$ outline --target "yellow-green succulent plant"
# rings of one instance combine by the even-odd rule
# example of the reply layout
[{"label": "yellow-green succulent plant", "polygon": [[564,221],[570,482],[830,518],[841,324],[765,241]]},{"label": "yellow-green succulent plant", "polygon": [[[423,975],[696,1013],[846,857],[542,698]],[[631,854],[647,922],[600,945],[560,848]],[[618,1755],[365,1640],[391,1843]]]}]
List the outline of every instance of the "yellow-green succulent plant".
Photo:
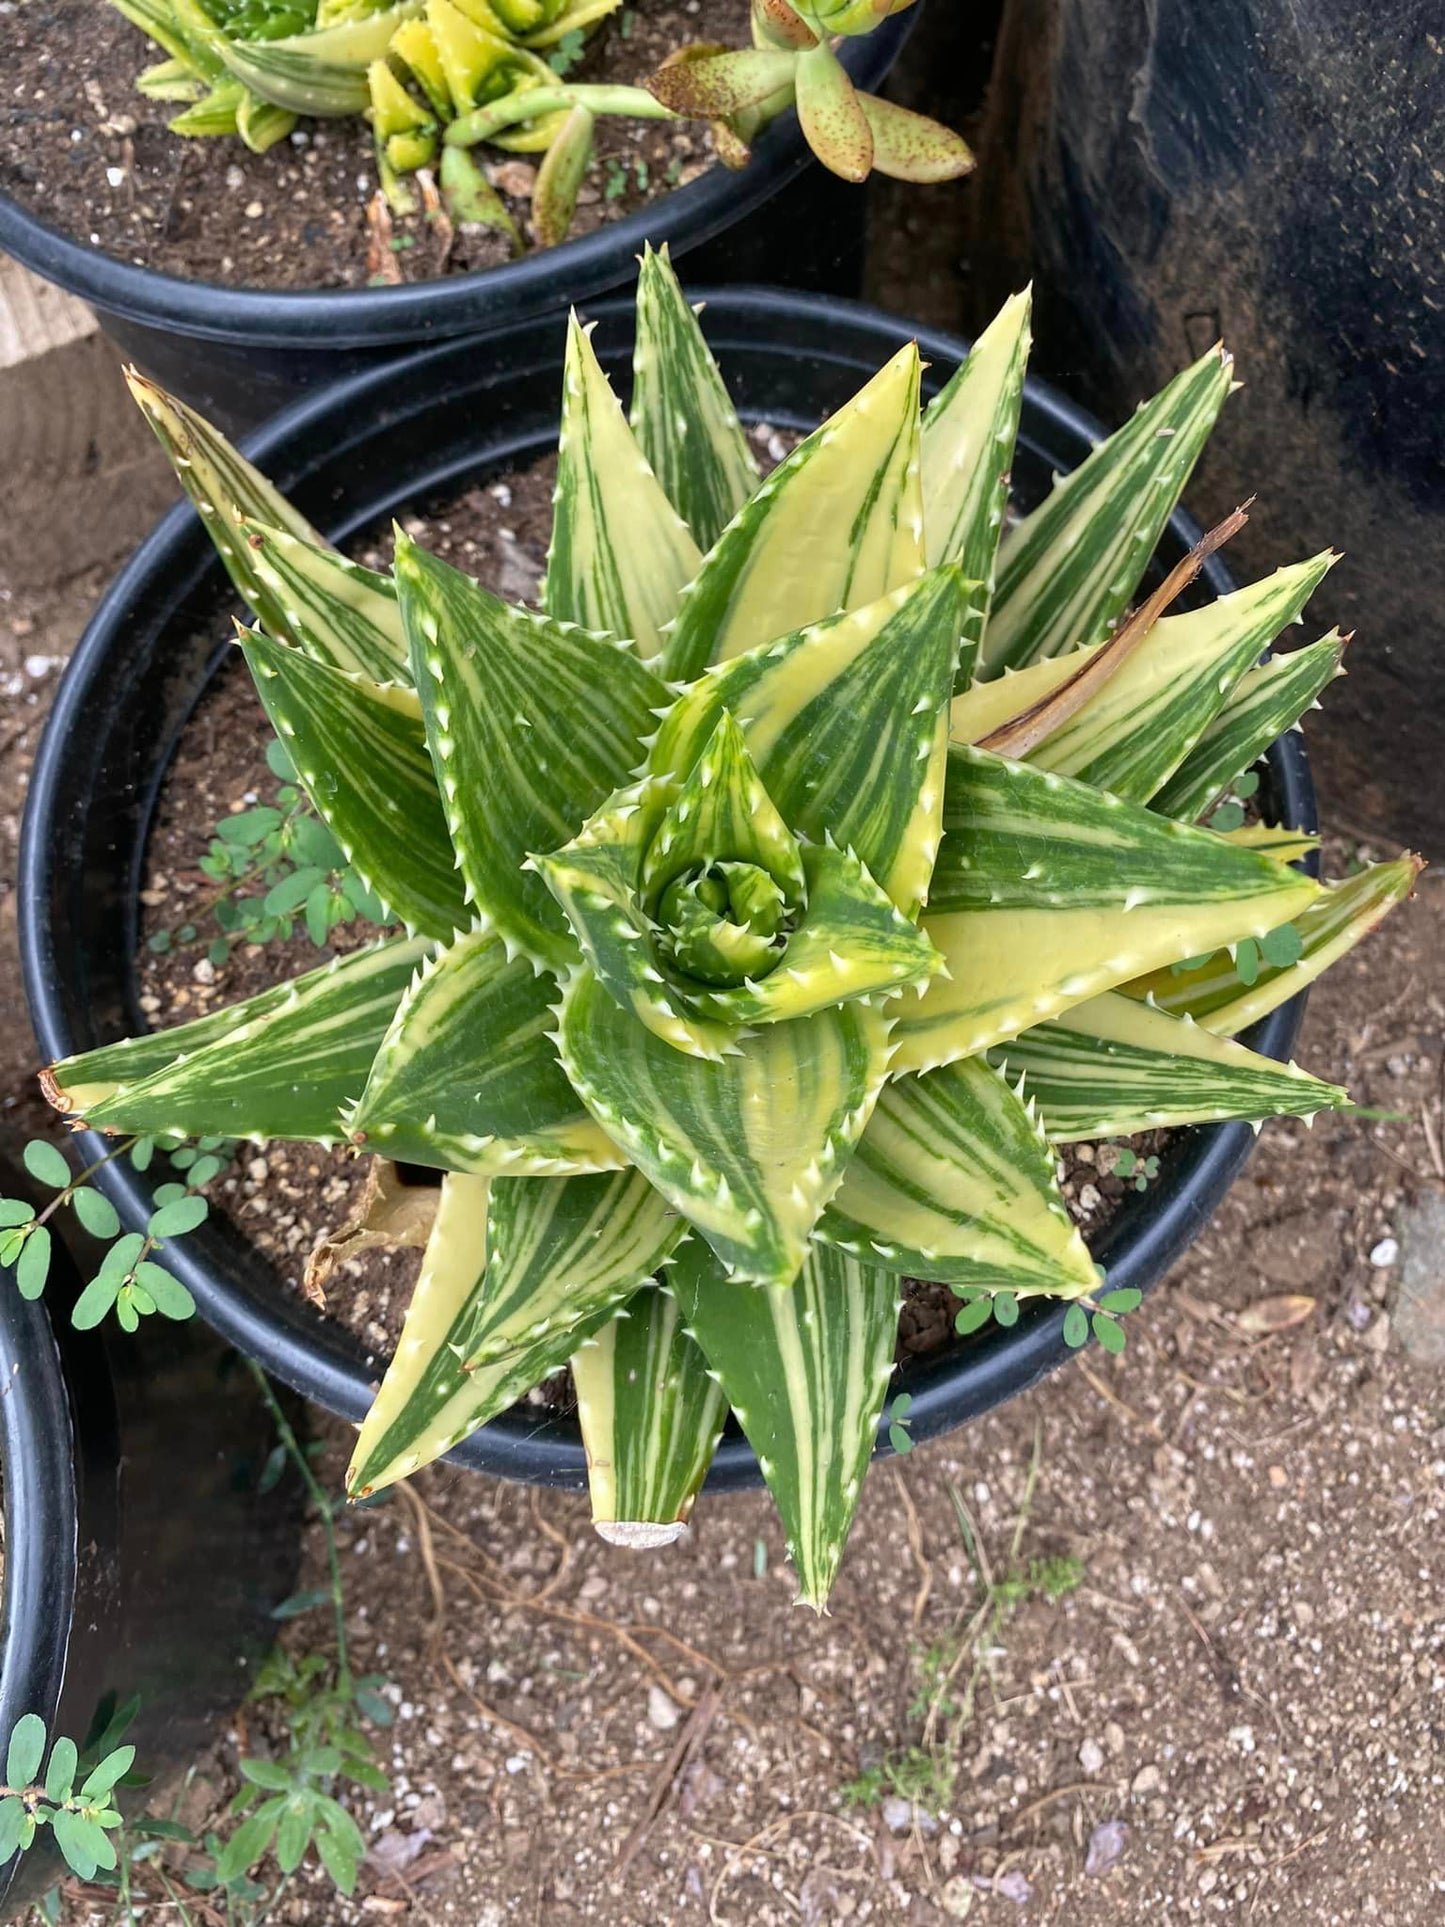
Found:
[{"label": "yellow-green succulent plant", "polygon": [[72,1116],[100,1130],[337,1142],[443,1172],[437,1214],[402,1338],[357,1444],[348,1489],[369,1494],[437,1458],[564,1363],[574,1374],[598,1528],[621,1543],[661,1543],[681,1531],[730,1406],[753,1445],[781,1512],[803,1599],[821,1608],[833,1582],[885,1401],[905,1276],[978,1292],[1091,1301],[1100,1279],[1059,1190],[1056,1143],[1203,1120],[1313,1114],[1346,1094],[1234,1042],[1234,1032],[1296,992],[1411,886],[1408,858],[1326,888],[1292,865],[1314,839],[1261,823],[1221,833],[1196,819],[1312,701],[1339,664],[1339,638],[1266,660],[1332,561],[1324,554],[1186,613],[1163,615],[1181,574],[1128,614],[1158,539],[1232,383],[1228,357],[1206,353],[1013,524],[1005,516],[1029,340],[1028,297],[1014,297],[926,408],[912,344],[764,478],[665,255],[643,262],[630,419],[575,319],[568,339],[553,533],[540,609],[512,607],[399,532],[390,575],[343,560],[200,418],[138,377],[134,388],[257,622],[241,639],[261,697],[318,813],[404,933],[181,1028],[115,1043],[53,1067],[46,1088]]}]

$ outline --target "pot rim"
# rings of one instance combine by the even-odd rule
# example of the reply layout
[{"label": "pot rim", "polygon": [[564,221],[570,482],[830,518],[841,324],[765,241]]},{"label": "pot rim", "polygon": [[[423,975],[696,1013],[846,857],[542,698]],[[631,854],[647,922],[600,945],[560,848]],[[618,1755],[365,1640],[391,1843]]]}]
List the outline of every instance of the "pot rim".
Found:
[{"label": "pot rim", "polygon": [[[156,603],[147,585],[170,580],[174,596],[194,588],[203,547],[208,569],[220,570],[193,510],[182,501],[163,518],[104,595],[66,670],[36,757],[25,811],[18,878],[20,946],[32,1022],[45,1060],[54,1062],[75,1048],[59,996],[59,967],[49,917],[53,853],[47,829],[58,807],[68,739],[79,726],[114,641],[137,611]],[[282,1290],[255,1303],[184,1239],[167,1251],[167,1264],[189,1288],[211,1327],[274,1375],[338,1415],[359,1424],[371,1400],[367,1352],[351,1332]],[[1255,1133],[1245,1122],[1182,1129],[1155,1186],[1108,1227],[1094,1253],[1108,1270],[1110,1287],[1152,1288],[1206,1222],[1246,1159]],[[1038,1301],[1008,1330],[992,1324],[965,1346],[911,1362],[900,1384],[912,1395],[910,1427],[915,1442],[937,1436],[1031,1385],[1071,1353],[1063,1341],[1064,1302]],[[850,360],[875,340],[882,358],[912,338],[935,367],[952,367],[967,351],[967,342],[861,303],[769,289],[690,290],[716,319],[784,344],[841,326],[851,329]],[[396,387],[418,394],[435,390],[437,371],[476,352],[476,343],[442,343],[385,368],[363,372],[293,405],[241,445],[262,471],[279,472],[288,445],[333,420],[338,427],[364,419]],[[449,1456],[458,1463],[527,1482],[576,1487],[585,1483],[586,1459],[574,1419],[538,1418],[516,1406],[483,1426]],[[1279,809],[1294,827],[1315,828],[1314,794],[1299,732],[1288,732],[1267,754]],[[1106,431],[1046,382],[1028,378],[1025,415],[1084,450]],[[757,1462],[745,1439],[729,1425],[709,1474],[708,1490],[727,1490],[759,1483]],[[128,1223],[143,1223],[150,1208],[148,1185],[121,1159],[102,1167],[97,1179]],[[1253,1047],[1275,1056],[1288,1055],[1303,1013],[1303,995],[1272,1013],[1248,1034]],[[602,327],[633,317],[632,301],[613,299],[590,310]],[[536,356],[535,331],[520,323],[487,339],[492,350],[512,339]],[[1186,550],[1199,538],[1198,524],[1177,510],[1167,536]],[[1235,586],[1219,558],[1211,557],[1202,578],[1216,597]],[[87,1150],[104,1140],[84,1132]]]},{"label": "pot rim", "polygon": [[[368,348],[449,337],[592,297],[625,279],[625,263],[649,241],[681,255],[746,217],[814,162],[791,108],[760,135],[747,168],[734,172],[715,160],[704,174],[633,213],[551,249],[535,249],[515,262],[425,282],[385,288],[295,289],[236,288],[152,269],[85,244],[0,193],[0,252],[106,313],[180,336],[317,350]],[[917,22],[912,10],[887,19],[869,35],[849,39],[839,55],[856,84],[869,91],[881,83]]]}]

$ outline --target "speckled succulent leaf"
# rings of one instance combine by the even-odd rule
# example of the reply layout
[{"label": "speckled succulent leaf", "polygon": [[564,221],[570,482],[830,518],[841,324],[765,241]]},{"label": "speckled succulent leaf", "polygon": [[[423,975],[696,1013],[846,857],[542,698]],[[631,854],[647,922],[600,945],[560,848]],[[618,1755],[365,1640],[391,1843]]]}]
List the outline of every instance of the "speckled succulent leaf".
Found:
[{"label": "speckled succulent leaf", "polygon": [[919,1000],[904,1000],[895,1031],[894,1071],[920,1070],[974,1054],[1146,970],[1266,932],[1295,917],[1318,895],[1318,884],[1268,857],[1061,777],[966,747],[950,747],[943,831],[925,927],[945,958],[952,976],[934,978]]},{"label": "speckled succulent leaf", "polygon": [[919,460],[919,356],[911,343],[899,353],[849,402],[785,459],[734,518],[686,589],[667,643],[664,671],[675,680],[690,680],[706,669],[842,610],[860,607],[912,580],[924,568]]},{"label": "speckled succulent leaf", "polygon": [[414,691],[327,668],[287,646],[251,630],[243,635],[245,653],[261,700],[297,771],[299,782],[368,888],[412,930],[445,941],[470,922]]},{"label": "speckled succulent leaf", "polygon": [[509,945],[519,947],[540,964],[564,969],[574,954],[563,917],[540,877],[522,865],[530,854],[564,845],[640,759],[668,690],[625,646],[509,604],[400,534],[397,539],[396,576],[435,775],[469,901],[486,914]]},{"label": "speckled succulent leaf", "polygon": [[1179,375],[1076,468],[1056,482],[1043,503],[1002,537],[994,600],[980,653],[980,675],[985,678],[1104,638],[1127,607],[1232,384],[1232,360],[1216,347]]},{"label": "speckled succulent leaf", "polygon": [[[978,585],[964,634],[975,647],[981,639],[992,596],[998,548],[1002,532],[1031,338],[1031,291],[1012,296],[981,335],[949,381],[923,412],[921,466],[926,548],[928,564],[956,563],[965,579]],[[972,654],[960,661],[960,688],[967,688],[973,665]]]},{"label": "speckled succulent leaf", "polygon": [[600,1535],[612,1544],[645,1549],[670,1543],[681,1535],[716,1448],[728,1406],[699,1349],[684,1329],[681,1310],[673,1296],[654,1284],[646,1286],[574,1354],[570,1362],[587,1462],[593,1522]]},{"label": "speckled succulent leaf", "polygon": [[702,554],[648,463],[596,357],[588,333],[573,315],[569,324],[553,525],[543,603],[553,617],[635,642],[644,660],[660,650],[664,626],[676,615],[683,588],[698,572]]},{"label": "speckled succulent leaf", "polygon": [[955,568],[930,571],[860,609],[828,620],[721,665],[689,688],[663,721],[649,761],[654,770],[680,775],[689,770],[724,708],[736,715],[769,794],[792,828],[818,842],[829,838],[854,851],[906,915],[914,916],[926,895],[941,827],[946,711],[960,630],[968,621],[976,585],[962,582]]},{"label": "speckled succulent leaf", "polygon": [[792,52],[768,48],[710,53],[694,58],[672,56],[644,83],[656,99],[675,113],[694,118],[725,120],[763,103],[794,84],[797,56]]},{"label": "speckled succulent leaf", "polygon": [[575,215],[580,189],[594,153],[596,117],[584,104],[572,107],[549,146],[538,170],[532,197],[532,222],[538,244],[543,247],[557,246],[568,237]]},{"label": "speckled succulent leaf", "polygon": [[840,1249],[814,1244],[791,1290],[743,1285],[727,1278],[705,1247],[695,1240],[680,1251],[667,1281],[682,1308],[686,1328],[705,1354],[754,1450],[781,1515],[803,1602],[823,1611],[838,1569],[878,1426],[893,1360],[899,1307],[899,1281],[881,1267],[860,1261]]},{"label": "speckled succulent leaf", "polygon": [[345,1136],[339,1113],[358,1097],[397,1003],[427,947],[422,940],[388,942],[350,954],[258,996],[161,1033],[129,1040],[57,1063],[47,1075],[47,1089],[53,1100],[98,1130],[200,1136],[334,1140]]},{"label": "speckled succulent leaf", "polygon": [[552,1176],[613,1170],[625,1163],[620,1153],[583,1107],[558,1062],[553,1042],[558,986],[521,956],[509,960],[500,938],[484,928],[466,934],[424,966],[398,1003],[349,1122],[354,1139],[392,1159],[469,1173]]},{"label": "speckled succulent leaf", "polygon": [[1272,658],[1243,677],[1221,711],[1202,734],[1197,744],[1153,799],[1153,808],[1184,820],[1194,820],[1316,702],[1323,689],[1342,671],[1345,639],[1334,631],[1313,644]]},{"label": "speckled succulent leaf", "polygon": [[393,579],[342,557],[330,548],[243,516],[238,526],[254,574],[283,616],[283,627],[262,621],[272,639],[290,643],[315,660],[344,672],[359,673],[374,682],[411,684],[408,649]]},{"label": "speckled succulent leaf", "polygon": [[363,1425],[347,1474],[347,1494],[355,1499],[382,1489],[439,1458],[563,1363],[575,1347],[610,1315],[605,1303],[571,1329],[553,1328],[544,1337],[468,1372],[461,1361],[486,1276],[489,1179],[451,1174],[444,1178],[436,1219],[396,1351]]},{"label": "speckled succulent leaf", "polygon": [[310,525],[204,418],[132,367],[125,372],[128,386],[198,513],[237,590],[270,633],[284,639],[290,635],[283,601],[258,574],[253,553],[238,525],[246,517],[321,548],[326,546]]},{"label": "speckled succulent leaf", "polygon": [[799,11],[822,32],[849,36],[870,34],[887,18],[908,8],[915,0],[799,0]]},{"label": "speckled succulent leaf", "polygon": [[975,164],[971,149],[960,135],[937,121],[881,97],[860,91],[857,96],[870,131],[872,170],[886,177],[916,184],[935,184],[959,179],[972,171]]},{"label": "speckled succulent leaf", "polygon": [[795,51],[814,45],[819,36],[787,0],[752,0],[750,23],[754,44],[759,47],[774,47]]},{"label": "speckled succulent leaf", "polygon": [[974,1057],[916,1076],[896,1078],[885,1089],[835,1196],[819,1223],[820,1237],[892,1272],[945,1282],[995,1287],[1018,1293],[1079,1297],[1097,1289],[1098,1272],[1067,1210],[1060,1190],[1055,1159],[1033,1113],[1010,1084],[984,1060]]},{"label": "speckled succulent leaf", "polygon": [[[1156,621],[1139,645],[1081,707],[1024,757],[1032,765],[1066,774],[1130,800],[1147,803],[1188,755],[1238,684],[1287,625],[1294,621],[1336,558],[1329,551],[1195,609]],[[1098,643],[1041,661],[968,690],[954,699],[950,722],[951,740],[973,743],[1066,688],[1106,644]]]},{"label": "speckled succulent leaf", "polygon": [[873,164],[874,146],[872,127],[856,88],[826,39],[796,55],[794,81],[799,122],[809,147],[827,169],[841,178],[856,183],[866,180]]},{"label": "speckled succulent leaf", "polygon": [[683,294],[665,247],[656,252],[649,244],[644,249],[638,287],[631,426],[642,451],[665,492],[702,550],[709,549],[759,484],[759,470],[693,308]]},{"label": "speckled succulent leaf", "polygon": [[1224,949],[1197,968],[1185,971],[1159,970],[1124,986],[1131,996],[1148,997],[1163,1011],[1192,1018],[1218,1036],[1234,1036],[1303,990],[1380,923],[1389,911],[1411,894],[1422,866],[1420,858],[1409,855],[1370,866],[1356,875],[1329,886],[1291,919],[1302,943],[1302,956],[1291,966],[1275,966],[1261,959],[1255,983],[1245,986],[1233,956]]},{"label": "speckled succulent leaf", "polygon": [[887,1065],[887,1022],[865,1002],[845,1004],[792,1022],[765,1026],[716,1063],[691,1056],[662,1041],[583,969],[569,984],[562,1014],[560,1055],[574,1086],[606,1132],[740,1277],[785,1286],[796,1276],[817,1216],[836,1186],[876,1099]]},{"label": "speckled succulent leaf", "polygon": [[313,32],[274,40],[239,40],[222,35],[218,52],[228,70],[261,100],[296,114],[318,117],[340,117],[362,112],[368,106],[367,68],[384,55],[398,24],[422,10],[423,0],[404,0],[385,11]]},{"label": "speckled succulent leaf", "polygon": [[1214,1034],[1195,1023],[1110,991],[1000,1046],[988,1056],[1011,1080],[1022,1076],[1026,1093],[1037,1106],[1049,1139],[1058,1142],[1128,1135],[1149,1130],[1228,1119],[1258,1120],[1275,1115],[1311,1116],[1349,1103],[1348,1092]]}]

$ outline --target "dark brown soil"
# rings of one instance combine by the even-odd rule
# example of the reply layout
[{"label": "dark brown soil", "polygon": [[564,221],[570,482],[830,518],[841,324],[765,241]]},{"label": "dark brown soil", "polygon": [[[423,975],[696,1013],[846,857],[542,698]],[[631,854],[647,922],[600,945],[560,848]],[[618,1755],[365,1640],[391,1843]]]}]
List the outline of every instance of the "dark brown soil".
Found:
[{"label": "dark brown soil", "polygon": [[[360,117],[303,124],[268,153],[253,156],[239,140],[173,137],[166,125],[180,109],[144,98],[135,89],[136,76],[161,55],[145,36],[101,0],[26,0],[4,10],[4,74],[0,81],[0,189],[53,226],[110,254],[163,272],[224,285],[272,288],[364,287],[377,273],[366,209],[377,188],[370,130]],[[705,126],[605,118],[597,123],[597,153],[579,197],[575,235],[622,216],[702,172],[713,158]],[[597,32],[570,78],[635,83],[654,71],[673,50],[702,35],[739,46],[748,44],[748,0],[708,0],[705,23],[695,0],[635,0]],[[459,233],[448,248],[421,215],[394,219],[387,277],[412,281],[494,266],[508,258],[505,242],[488,230]],[[491,149],[485,156],[519,226],[528,222],[535,162]]]}]

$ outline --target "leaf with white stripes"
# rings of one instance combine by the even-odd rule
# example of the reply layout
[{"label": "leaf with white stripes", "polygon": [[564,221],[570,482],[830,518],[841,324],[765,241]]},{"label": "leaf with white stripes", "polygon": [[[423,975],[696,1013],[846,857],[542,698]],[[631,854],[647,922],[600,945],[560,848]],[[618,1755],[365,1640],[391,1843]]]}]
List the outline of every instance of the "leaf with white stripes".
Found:
[{"label": "leaf with white stripes", "polygon": [[1004,535],[1000,549],[996,589],[980,653],[980,677],[986,677],[1104,639],[1128,605],[1232,385],[1232,359],[1216,346],[1185,370],[1073,470],[1056,481],[1042,504]]},{"label": "leaf with white stripes", "polygon": [[653,658],[661,647],[663,628],[676,616],[683,587],[697,574],[702,554],[644,454],[597,359],[588,335],[573,313],[569,323],[552,535],[543,600],[553,618],[635,642],[643,659]]},{"label": "leaf with white stripes", "polygon": [[[1235,688],[1288,623],[1293,622],[1336,558],[1329,551],[1194,610],[1160,619],[1108,680],[1070,717],[1025,756],[1030,764],[1065,774],[1134,802],[1147,802],[1188,755]],[[953,700],[950,722],[951,741],[973,744],[1064,687],[1106,644],[1099,643],[1042,661],[972,688]]]},{"label": "leaf with white stripes", "polygon": [[618,1169],[626,1160],[587,1112],[558,1062],[554,1043],[556,984],[521,957],[510,959],[496,934],[481,928],[461,937],[422,970],[395,1011],[350,1121],[353,1140],[394,1160],[471,1173],[552,1176]]},{"label": "leaf with white stripes", "polygon": [[1192,822],[1312,706],[1328,683],[1341,673],[1345,639],[1334,631],[1315,643],[1270,659],[1244,676],[1224,706],[1187,757],[1153,799],[1153,807],[1162,813]]},{"label": "leaf with white stripes", "polygon": [[444,1178],[435,1222],[395,1354],[362,1427],[347,1473],[346,1490],[351,1499],[367,1497],[441,1457],[554,1370],[610,1315],[607,1303],[594,1308],[572,1325],[554,1325],[542,1338],[506,1352],[469,1372],[462,1362],[484,1290],[488,1264],[487,1233],[490,1179],[450,1174]]},{"label": "leaf with white stripes", "polygon": [[687,690],[663,720],[648,767],[679,778],[690,772],[725,708],[736,717],[766,789],[791,829],[820,843],[827,839],[853,850],[906,916],[915,916],[927,893],[940,831],[949,696],[958,637],[968,617],[974,588],[947,564],[858,609],[807,628],[712,669]]},{"label": "leaf with white stripes", "polygon": [[[1030,344],[1031,293],[1027,290],[1009,298],[947,384],[925,409],[922,425],[921,464],[927,563],[956,563],[965,579],[981,586],[969,612],[963,640],[976,648],[982,637],[992,592],[1008,494]],[[961,662],[961,686],[966,686],[974,658],[972,649]]]},{"label": "leaf with white stripes", "polygon": [[244,517],[239,525],[256,579],[266,588],[285,617],[283,628],[263,624],[275,639],[292,643],[309,656],[340,671],[358,673],[377,683],[411,683],[409,654],[393,579],[348,560],[336,552],[292,533]]},{"label": "leaf with white stripes", "polygon": [[411,929],[444,942],[470,922],[414,692],[329,668],[251,628],[241,638],[259,697],[309,799],[366,887]]},{"label": "leaf with white stripes", "polygon": [[583,969],[569,984],[563,1008],[560,1053],[569,1077],[588,1108],[613,1140],[741,1278],[786,1286],[798,1272],[816,1219],[836,1187],[886,1075],[888,1024],[869,1004],[851,1003],[757,1031],[718,1062],[691,1056],[665,1043]]},{"label": "leaf with white stripes", "polygon": [[632,1549],[648,1549],[671,1543],[681,1535],[714,1454],[727,1413],[727,1403],[700,1350],[685,1330],[676,1298],[657,1285],[647,1285],[570,1359],[587,1462],[593,1524],[604,1541]]},{"label": "leaf with white stripes", "polygon": [[886,1086],[840,1186],[819,1223],[819,1236],[865,1260],[904,1275],[1030,1294],[1085,1296],[1098,1286],[1098,1274],[1061,1195],[1055,1160],[1033,1114],[997,1070],[974,1057],[916,1076],[899,1077]]},{"label": "leaf with white stripes", "polygon": [[602,1305],[613,1309],[634,1293],[671,1254],[686,1230],[685,1223],[637,1170],[562,1178],[494,1178],[490,1187],[488,1210],[488,1268],[474,1323],[463,1347],[463,1364],[468,1371],[489,1363],[501,1354],[535,1342],[560,1329],[569,1330]]},{"label": "leaf with white stripes", "polygon": [[530,855],[561,848],[638,764],[669,692],[627,646],[503,602],[464,574],[397,535],[396,574],[433,765],[470,902],[480,906],[507,942],[545,965],[563,969],[575,954],[564,918],[541,878],[522,866]]},{"label": "leaf with white stripes", "polygon": [[1069,1142],[1228,1119],[1258,1120],[1275,1115],[1311,1116],[1349,1103],[1348,1092],[1212,1033],[1188,1018],[1179,1018],[1114,991],[1077,1006],[1051,1022],[1025,1032],[988,1054],[1011,1080],[1022,1075],[1027,1095],[1038,1107],[1046,1133],[1054,1142]]},{"label": "leaf with white stripes", "polygon": [[339,1113],[363,1090],[375,1054],[405,988],[428,945],[416,939],[388,942],[357,951],[259,996],[161,1033],[122,1042],[58,1063],[46,1074],[47,1089],[53,1100],[101,1131],[196,1136],[311,1139],[328,1142],[345,1136]]},{"label": "leaf with white stripes", "polygon": [[760,472],[695,312],[681,290],[665,244],[659,252],[646,243],[638,283],[631,428],[650,467],[702,551],[709,550],[758,485]]},{"label": "leaf with white stripes", "polygon": [[1193,1019],[1218,1036],[1234,1036],[1299,993],[1370,932],[1395,905],[1410,895],[1423,865],[1420,858],[1410,855],[1370,866],[1355,876],[1330,885],[1292,919],[1303,950],[1297,962],[1278,967],[1261,958],[1255,983],[1246,986],[1233,956],[1224,949],[1189,971],[1163,969],[1124,986],[1131,997],[1150,997],[1161,1010]]},{"label": "leaf with white stripes", "polygon": [[687,1330],[700,1346],[754,1450],[783,1522],[802,1602],[823,1611],[839,1566],[873,1446],[893,1364],[900,1301],[898,1280],[880,1266],[862,1262],[840,1249],[814,1244],[791,1290],[741,1284],[727,1278],[707,1249],[694,1239],[679,1252],[666,1285],[681,1305]]},{"label": "leaf with white stripes", "polygon": [[925,926],[952,974],[933,978],[919,1000],[904,1000],[895,1026],[893,1072],[927,1069],[983,1050],[1090,997],[1152,969],[1246,937],[1259,937],[1297,916],[1318,894],[1318,884],[1271,858],[1062,777],[961,745],[950,748],[942,839]]},{"label": "leaf with white stripes", "polygon": [[283,602],[257,571],[253,552],[240,526],[247,518],[322,548],[325,544],[306,519],[203,417],[134,368],[126,370],[127,384],[203,523],[237,590],[267,631],[282,639],[290,637]]},{"label": "leaf with white stripes", "polygon": [[372,62],[383,59],[399,24],[422,11],[422,0],[401,0],[398,4],[310,32],[273,39],[242,39],[220,34],[218,52],[229,71],[262,100],[301,116],[343,117],[361,113],[370,104],[366,73]]},{"label": "leaf with white stripes", "polygon": [[760,486],[719,538],[687,586],[666,644],[665,673],[675,681],[691,681],[711,664],[724,662],[842,610],[858,608],[911,581],[924,567],[919,446],[919,356],[912,344],[898,353],[855,397],[795,449]]}]

